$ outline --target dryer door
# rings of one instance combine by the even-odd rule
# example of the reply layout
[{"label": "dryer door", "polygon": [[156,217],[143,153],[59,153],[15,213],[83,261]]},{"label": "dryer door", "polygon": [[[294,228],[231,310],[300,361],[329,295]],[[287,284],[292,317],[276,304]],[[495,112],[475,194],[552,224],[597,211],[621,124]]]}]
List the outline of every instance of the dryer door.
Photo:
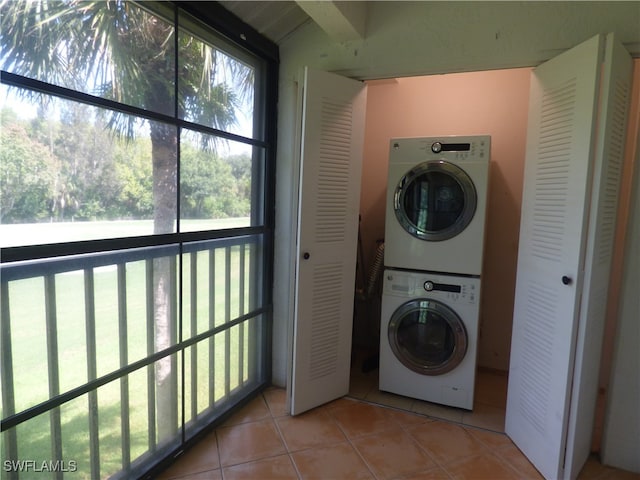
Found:
[{"label": "dryer door", "polygon": [[394,195],[394,208],[397,219],[405,230],[413,236],[426,241],[440,241],[450,239],[463,231],[472,220],[476,210],[477,200],[476,190],[471,179],[463,169],[449,162],[440,160],[421,163],[407,172],[398,183]]},{"label": "dryer door", "polygon": [[398,308],[391,317],[388,328],[388,337],[391,348],[398,360],[408,368],[418,373],[426,375],[439,375],[449,372],[461,363],[467,351],[468,339],[466,330],[460,317],[448,306],[436,300],[422,299],[416,299],[405,303]]}]

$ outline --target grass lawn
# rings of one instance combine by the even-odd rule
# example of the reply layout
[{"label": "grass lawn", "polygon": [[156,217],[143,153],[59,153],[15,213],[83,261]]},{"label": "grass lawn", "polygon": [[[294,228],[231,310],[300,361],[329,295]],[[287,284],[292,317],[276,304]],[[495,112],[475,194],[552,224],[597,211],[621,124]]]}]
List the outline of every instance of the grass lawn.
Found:
[{"label": "grass lawn", "polygon": [[[56,243],[74,241],[94,240],[98,239],[149,235],[153,234],[153,220],[120,220],[116,221],[88,221],[66,222],[50,222],[15,224],[0,224],[0,248],[31,245],[46,243]],[[202,219],[198,220],[190,219],[181,220],[181,232],[207,230],[216,230],[250,226],[250,219],[246,216],[237,218],[215,219]]]},{"label": "grass lawn", "polygon": [[[177,410],[182,412],[181,403],[184,398],[185,424],[216,402],[223,401],[229,393],[249,379],[251,374],[249,346],[257,334],[258,320],[250,320],[186,349],[176,357],[179,392]],[[240,271],[240,248],[236,246],[214,250],[199,252],[196,257],[196,286],[191,283],[191,253],[183,257],[182,292],[182,339],[210,329],[210,308],[215,312],[215,327],[249,310],[250,249],[245,250],[244,272]],[[9,302],[16,411],[20,412],[50,398],[45,311],[44,279],[39,277],[9,282]],[[64,392],[88,382],[86,328],[83,271],[76,271],[55,275],[60,392]],[[120,368],[120,337],[118,323],[118,291],[116,266],[99,268],[94,270],[97,365],[97,377],[101,376]],[[101,477],[107,477],[122,469],[121,428],[121,384],[118,380],[98,388],[98,413]],[[79,472],[64,475],[70,478],[90,478],[90,463],[88,395],[83,395],[61,406],[63,459],[77,461]],[[147,357],[145,261],[126,263],[127,331],[126,349],[129,363]],[[148,450],[148,426],[147,370],[147,366],[128,375],[130,423],[130,454],[133,461]],[[51,452],[49,412],[16,426],[19,458],[40,461],[55,459]],[[209,304],[209,269],[210,255],[214,255],[215,264],[214,305]],[[225,261],[229,261],[230,279],[225,279]],[[192,291],[194,287],[197,299],[192,311]],[[242,297],[240,289],[242,277],[246,280]],[[183,365],[185,378],[183,395],[181,374]],[[48,478],[42,472],[37,478]],[[191,372],[194,364],[198,372]]]}]

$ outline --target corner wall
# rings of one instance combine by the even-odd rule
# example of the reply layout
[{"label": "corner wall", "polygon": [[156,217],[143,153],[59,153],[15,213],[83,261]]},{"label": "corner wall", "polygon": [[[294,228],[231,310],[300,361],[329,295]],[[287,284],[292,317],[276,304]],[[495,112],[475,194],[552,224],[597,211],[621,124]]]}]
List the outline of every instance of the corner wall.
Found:
[{"label": "corner wall", "polygon": [[[640,344],[640,299],[637,292],[640,281],[640,92],[640,58],[634,61],[634,76],[632,100],[626,148],[627,154],[623,173],[624,177],[621,192],[621,216],[628,219],[628,223],[622,223],[617,230],[621,234],[617,240],[612,276],[611,288],[620,293],[619,302],[610,302],[608,312],[600,380],[600,388],[607,394],[606,399],[599,399],[599,410],[596,417],[594,449],[598,450],[602,434],[602,459],[605,464],[640,473],[640,356],[637,349]],[[602,427],[603,409],[606,416]]]}]

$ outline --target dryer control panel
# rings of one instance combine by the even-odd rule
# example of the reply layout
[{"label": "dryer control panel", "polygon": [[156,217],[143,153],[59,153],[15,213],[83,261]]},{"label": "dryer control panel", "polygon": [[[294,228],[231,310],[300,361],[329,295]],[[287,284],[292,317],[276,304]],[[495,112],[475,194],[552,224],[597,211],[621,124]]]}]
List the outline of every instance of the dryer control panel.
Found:
[{"label": "dryer control panel", "polygon": [[405,159],[409,156],[419,154],[426,160],[440,159],[447,160],[466,160],[489,161],[490,151],[491,137],[487,135],[478,135],[476,136],[453,136],[431,137],[407,138],[397,138],[391,139],[392,149],[391,147],[390,161],[394,161],[395,156],[402,155]]}]

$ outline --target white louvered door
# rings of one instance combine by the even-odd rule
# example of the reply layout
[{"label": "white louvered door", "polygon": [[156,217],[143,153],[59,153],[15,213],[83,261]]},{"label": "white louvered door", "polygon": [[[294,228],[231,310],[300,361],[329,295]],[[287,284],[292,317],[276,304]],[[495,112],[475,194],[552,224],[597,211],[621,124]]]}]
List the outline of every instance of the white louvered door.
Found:
[{"label": "white louvered door", "polygon": [[631,90],[633,62],[627,50],[610,33],[607,37],[603,69],[601,95],[602,102],[599,117],[595,156],[584,271],[584,280],[576,345],[571,404],[567,434],[567,457],[565,461],[565,478],[576,478],[590,453],[598,386],[598,381],[609,284],[624,155],[625,139]]},{"label": "white louvered door", "polygon": [[508,435],[547,479],[561,478],[571,377],[582,275],[580,271],[582,237],[587,215],[586,202],[592,144],[591,139],[595,125],[595,101],[601,39],[597,37],[540,66],[532,72],[521,222],[505,429]]},{"label": "white louvered door", "polygon": [[363,83],[325,72],[305,69],[302,122],[300,199],[298,224],[297,255],[291,394],[291,414],[295,415],[347,394],[349,385],[355,270],[366,98],[366,90]]},{"label": "white louvered door", "polygon": [[505,431],[547,479],[576,478],[589,452],[594,411],[603,322],[616,211],[620,165],[598,157],[614,146],[607,137],[624,133],[625,107],[609,116],[623,115],[614,131],[603,133],[609,95],[601,89],[601,76],[606,79],[610,64],[605,62],[605,38],[599,35],[536,68],[532,74],[520,238]]}]

